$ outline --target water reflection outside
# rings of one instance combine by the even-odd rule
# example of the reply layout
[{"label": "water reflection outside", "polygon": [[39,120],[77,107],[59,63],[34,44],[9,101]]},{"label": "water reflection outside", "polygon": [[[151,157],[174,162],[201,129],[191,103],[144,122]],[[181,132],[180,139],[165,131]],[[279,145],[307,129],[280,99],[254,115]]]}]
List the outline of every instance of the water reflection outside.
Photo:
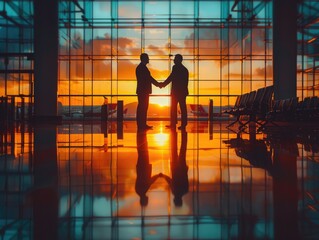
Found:
[{"label": "water reflection outside", "polygon": [[228,131],[224,122],[190,122],[185,131],[172,131],[165,128],[166,121],[151,122],[155,129],[148,131],[137,131],[135,123],[128,121],[121,125],[114,122],[84,124],[80,122],[60,125],[39,124],[35,126],[23,125],[1,126],[1,237],[23,239],[202,239],[312,239],[318,237],[319,213],[318,197],[319,141],[316,132],[293,133],[280,135],[243,133],[238,135]]}]

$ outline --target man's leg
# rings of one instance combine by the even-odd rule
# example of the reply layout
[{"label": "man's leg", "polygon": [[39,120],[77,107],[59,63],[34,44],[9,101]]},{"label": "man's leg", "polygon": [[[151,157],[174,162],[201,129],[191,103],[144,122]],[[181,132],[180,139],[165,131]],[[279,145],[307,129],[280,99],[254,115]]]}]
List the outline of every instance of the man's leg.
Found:
[{"label": "man's leg", "polygon": [[144,128],[146,125],[147,117],[147,113],[149,102],[149,96],[147,95],[138,95],[138,102],[136,116],[137,126],[141,128]]},{"label": "man's leg", "polygon": [[149,95],[147,95],[144,100],[145,102],[143,108],[144,106],[143,115],[143,123],[146,128],[147,124],[147,116],[149,104]]},{"label": "man's leg", "polygon": [[141,125],[141,112],[142,106],[141,108],[142,103],[139,96],[138,95],[138,100],[136,114],[136,118],[137,126],[140,127]]},{"label": "man's leg", "polygon": [[171,97],[171,108],[170,115],[171,119],[170,123],[172,127],[176,127],[175,126],[177,123],[177,102],[178,104],[176,97],[172,96]]},{"label": "man's leg", "polygon": [[187,110],[186,99],[186,95],[185,97],[181,97],[179,100],[179,104],[181,111],[181,127],[186,127],[187,125]]}]

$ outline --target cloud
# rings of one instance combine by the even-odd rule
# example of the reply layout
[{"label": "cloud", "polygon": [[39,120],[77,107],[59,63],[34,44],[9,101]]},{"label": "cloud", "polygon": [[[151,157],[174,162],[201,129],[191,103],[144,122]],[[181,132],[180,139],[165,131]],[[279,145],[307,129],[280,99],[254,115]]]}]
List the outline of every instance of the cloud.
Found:
[{"label": "cloud", "polygon": [[255,69],[254,74],[256,76],[264,77],[266,72],[267,77],[268,76],[272,76],[273,74],[273,67],[274,66],[270,65],[265,66],[267,67],[261,68],[260,67]]},{"label": "cloud", "polygon": [[132,39],[126,38],[118,38],[118,47],[122,48],[123,49],[125,48],[134,46]]},{"label": "cloud", "polygon": [[251,75],[249,74],[233,73],[231,73],[227,74],[229,73],[223,75],[224,80],[225,79],[229,79],[228,78],[232,80],[239,80],[243,79],[243,80],[247,79],[247,80],[251,78]]},{"label": "cloud", "polygon": [[160,48],[154,45],[149,45],[148,44],[147,49],[152,51],[153,54],[158,55],[165,55],[165,52],[161,49],[163,48]]},{"label": "cloud", "polygon": [[[254,29],[252,33],[249,28],[246,32],[244,38],[243,36],[244,42],[238,34],[238,29],[226,29],[229,30],[228,34],[224,34],[218,29],[203,28],[199,30],[199,38],[198,43],[199,47],[199,55],[212,55],[218,59],[221,53],[231,59],[228,61],[226,60],[221,62],[217,59],[214,61],[217,67],[222,67],[227,65],[236,60],[232,60],[231,57],[233,55],[242,55],[242,47],[247,50],[242,56],[249,55],[263,55],[265,50],[265,29]],[[189,54],[193,54],[194,33],[190,33],[184,40],[185,49],[188,50]],[[243,41],[244,46],[240,45]],[[221,50],[221,45],[223,47]]]}]

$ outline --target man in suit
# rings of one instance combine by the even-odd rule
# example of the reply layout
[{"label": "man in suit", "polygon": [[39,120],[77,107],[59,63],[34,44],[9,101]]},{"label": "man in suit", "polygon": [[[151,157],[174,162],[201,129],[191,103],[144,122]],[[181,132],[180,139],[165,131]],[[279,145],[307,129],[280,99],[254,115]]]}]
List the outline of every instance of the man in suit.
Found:
[{"label": "man in suit", "polygon": [[152,84],[153,84],[158,87],[159,83],[152,77],[146,65],[149,63],[149,58],[148,54],[144,53],[143,52],[140,56],[140,60],[141,60],[140,64],[137,66],[136,70],[137,86],[136,93],[138,97],[138,102],[136,116],[137,125],[139,130],[145,130],[152,129],[152,126],[147,125],[147,112],[149,104],[149,96],[152,92]]},{"label": "man in suit", "polygon": [[168,127],[174,129],[176,128],[177,120],[177,105],[179,105],[181,112],[181,126],[177,129],[185,129],[187,124],[187,111],[186,98],[189,93],[188,91],[189,73],[187,68],[182,64],[183,58],[181,54],[176,54],[174,60],[175,65],[173,66],[172,71],[168,78],[162,83],[160,83],[160,87],[164,87],[170,83],[172,83],[171,92],[171,109],[170,113],[171,117],[171,123]]}]

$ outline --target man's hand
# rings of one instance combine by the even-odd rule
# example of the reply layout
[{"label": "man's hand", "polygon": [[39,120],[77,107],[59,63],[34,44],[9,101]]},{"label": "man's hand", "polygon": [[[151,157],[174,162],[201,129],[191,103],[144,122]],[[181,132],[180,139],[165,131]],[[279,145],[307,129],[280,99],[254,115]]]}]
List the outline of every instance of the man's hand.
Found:
[{"label": "man's hand", "polygon": [[161,88],[165,87],[163,83],[164,82],[160,83],[159,83],[158,87],[159,85],[159,88]]}]

